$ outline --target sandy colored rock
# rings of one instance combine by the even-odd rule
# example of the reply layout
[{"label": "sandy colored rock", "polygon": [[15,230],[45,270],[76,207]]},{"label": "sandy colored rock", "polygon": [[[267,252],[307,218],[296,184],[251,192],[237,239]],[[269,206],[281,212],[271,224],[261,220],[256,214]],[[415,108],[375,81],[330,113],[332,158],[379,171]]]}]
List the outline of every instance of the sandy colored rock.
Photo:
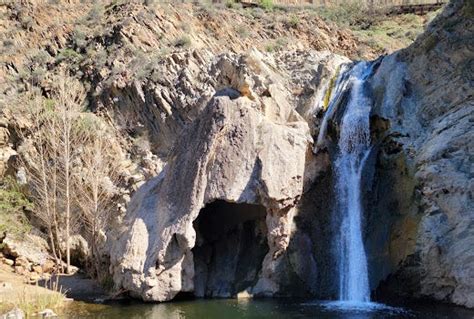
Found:
[{"label": "sandy colored rock", "polygon": [[37,313],[43,318],[55,318],[59,316],[52,310],[50,309],[45,309]]},{"label": "sandy colored rock", "polygon": [[56,266],[56,264],[53,260],[47,259],[42,265],[42,272],[45,273],[51,273],[55,270]]},{"label": "sandy colored rock", "polygon": [[36,273],[41,275],[43,272],[43,267],[42,267],[38,265],[34,265],[36,266],[32,266],[32,271]]},{"label": "sandy colored rock", "polygon": [[28,272],[28,270],[24,268],[26,267],[20,266],[14,266],[14,269],[17,274],[22,275],[26,275]]},{"label": "sandy colored rock", "polygon": [[16,238],[8,234],[3,240],[3,252],[7,255],[16,258],[20,256],[24,259],[31,262],[35,264],[40,264],[44,263],[49,256],[48,247],[47,242],[42,238],[38,236],[31,234],[27,234],[28,239],[22,238]]},{"label": "sandy colored rock", "polygon": [[3,319],[23,319],[25,318],[25,314],[24,313],[21,309],[17,308],[13,308],[15,309],[11,310],[5,314],[0,317]]},{"label": "sandy colored rock", "polygon": [[[117,288],[123,288],[146,300],[163,301],[172,299],[179,291],[194,291],[194,269],[192,249],[195,245],[196,237],[193,222],[206,204],[218,200],[234,203],[261,204],[266,210],[267,239],[269,250],[263,262],[260,278],[252,289],[253,294],[272,295],[278,291],[278,284],[275,280],[275,266],[288,244],[293,213],[292,209],[296,204],[302,191],[306,156],[311,139],[307,125],[291,107],[285,89],[276,77],[267,77],[272,71],[262,71],[260,75],[240,73],[232,60],[222,60],[216,64],[229,80],[231,87],[247,83],[254,97],[260,97],[259,92],[266,87],[276,94],[253,101],[247,97],[215,96],[195,122],[186,129],[177,142],[169,164],[159,176],[146,183],[134,196],[128,210],[125,230],[114,247],[112,254],[112,268]],[[259,55],[255,54],[252,58],[264,68],[265,64],[261,62]]]},{"label": "sandy colored rock", "polygon": [[9,266],[13,266],[15,262],[14,261],[14,260],[6,258],[2,259],[2,262],[7,265]]},{"label": "sandy colored rock", "polygon": [[18,267],[22,267],[28,270],[30,270],[31,266],[31,264],[25,256],[18,256],[15,260],[15,267],[20,266]]}]

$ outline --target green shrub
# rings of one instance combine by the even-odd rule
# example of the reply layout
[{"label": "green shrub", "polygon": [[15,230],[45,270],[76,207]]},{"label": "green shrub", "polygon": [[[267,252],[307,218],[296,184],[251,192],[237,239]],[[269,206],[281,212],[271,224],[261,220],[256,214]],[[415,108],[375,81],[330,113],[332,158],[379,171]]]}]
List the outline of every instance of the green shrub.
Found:
[{"label": "green shrub", "polygon": [[52,59],[48,52],[47,52],[44,50],[38,50],[29,58],[32,65],[39,66],[43,66],[47,64]]},{"label": "green shrub", "polygon": [[56,62],[61,63],[59,62],[66,61],[76,62],[80,60],[82,56],[80,54],[73,50],[69,48],[67,48],[60,51],[56,58]]},{"label": "green shrub", "polygon": [[36,85],[40,83],[45,79],[47,75],[47,71],[45,68],[41,67],[38,67],[32,71],[31,74],[30,81],[31,79],[32,83]]},{"label": "green shrub", "polygon": [[285,48],[288,45],[289,41],[286,37],[279,37],[275,42],[275,49],[277,50],[281,50]]},{"label": "green shrub", "polygon": [[239,36],[243,38],[247,38],[249,36],[249,32],[245,25],[240,25],[236,27],[236,31]]},{"label": "green shrub", "polygon": [[85,48],[87,44],[87,38],[85,30],[80,26],[78,26],[74,29],[73,36],[73,40],[78,48]]},{"label": "green shrub", "polygon": [[89,25],[93,25],[99,23],[105,11],[103,6],[99,3],[95,3],[91,10],[88,13],[86,17],[86,20]]},{"label": "green shrub", "polygon": [[326,21],[330,21],[335,23],[340,26],[351,27],[355,27],[359,29],[364,29],[380,20],[384,16],[377,12],[368,10],[367,7],[356,2],[351,2],[347,3],[338,5],[321,7],[317,9],[317,14]]},{"label": "green shrub", "polygon": [[35,22],[32,17],[28,16],[24,15],[26,16],[21,15],[19,19],[21,26],[24,29],[30,31],[32,30],[35,24]]},{"label": "green shrub", "polygon": [[288,21],[287,20],[287,25],[292,28],[297,28],[297,27],[300,22],[299,17],[295,15],[292,15]]},{"label": "green shrub", "polygon": [[269,53],[282,50],[283,49],[288,45],[289,40],[285,37],[281,37],[271,42],[266,43],[265,47],[265,51],[269,52]]},{"label": "green shrub", "polygon": [[474,3],[471,1],[466,1],[461,11],[463,15],[467,17],[468,18],[473,18],[474,16]]},{"label": "green shrub", "polygon": [[252,8],[250,11],[250,16],[255,19],[259,19],[263,17],[264,12],[263,9],[259,8]]},{"label": "green shrub", "polygon": [[3,46],[8,47],[14,46],[15,44],[15,42],[11,39],[7,39],[3,40]]},{"label": "green shrub", "polygon": [[260,6],[267,10],[269,10],[273,9],[274,6],[273,1],[274,0],[260,0],[259,2]]},{"label": "green shrub", "polygon": [[225,4],[227,8],[235,8],[236,4],[235,0],[227,0]]},{"label": "green shrub", "polygon": [[274,43],[267,43],[265,46],[265,51],[270,53],[275,51],[275,47]]},{"label": "green shrub", "polygon": [[30,225],[24,213],[25,210],[29,210],[33,208],[32,204],[23,193],[20,186],[12,177],[7,177],[5,179],[0,187],[0,233],[6,232],[12,234],[21,235],[30,231]]}]

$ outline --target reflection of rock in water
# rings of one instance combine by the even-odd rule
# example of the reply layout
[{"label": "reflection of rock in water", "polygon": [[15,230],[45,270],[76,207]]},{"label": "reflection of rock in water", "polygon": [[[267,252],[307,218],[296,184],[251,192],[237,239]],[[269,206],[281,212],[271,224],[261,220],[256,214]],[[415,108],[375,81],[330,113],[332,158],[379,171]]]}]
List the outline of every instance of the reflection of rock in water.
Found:
[{"label": "reflection of rock in water", "polygon": [[251,287],[256,283],[263,260],[268,250],[266,235],[267,231],[265,221],[266,210],[263,206],[244,204],[235,204],[222,201],[216,201],[203,208],[194,224],[197,234],[197,240],[196,245],[192,251],[195,265],[195,295],[199,297],[230,297],[241,291]]}]

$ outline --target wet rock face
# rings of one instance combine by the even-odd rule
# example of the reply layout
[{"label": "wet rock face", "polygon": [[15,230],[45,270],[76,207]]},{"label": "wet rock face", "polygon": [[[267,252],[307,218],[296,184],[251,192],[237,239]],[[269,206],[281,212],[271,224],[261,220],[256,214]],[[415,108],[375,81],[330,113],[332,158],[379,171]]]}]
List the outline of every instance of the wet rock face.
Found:
[{"label": "wet rock face", "polygon": [[[378,260],[379,269],[385,269],[377,274],[380,279],[392,273],[385,282],[380,285],[380,291],[400,294],[413,297],[422,297],[451,302],[474,308],[474,223],[474,212],[472,174],[472,161],[474,133],[474,104],[472,100],[472,44],[472,25],[469,21],[469,1],[453,1],[438,19],[434,21],[426,33],[405,51],[386,58],[372,80],[377,101],[375,113],[390,122],[377,159],[378,184],[374,185],[371,207],[377,216],[368,234],[368,242],[383,242],[387,244],[370,247],[373,261]],[[381,219],[385,221],[384,230],[377,226]]]},{"label": "wet rock face", "polygon": [[288,248],[289,262],[288,267],[294,274],[291,280],[293,287],[292,293],[298,292],[297,296],[311,296],[323,300],[337,299],[338,295],[337,286],[337,278],[334,274],[337,266],[333,255],[334,251],[334,234],[337,230],[337,226],[332,221],[334,195],[333,175],[327,158],[319,158],[318,161],[327,162],[328,170],[320,174],[311,185],[306,188],[298,207],[298,213],[293,220],[297,230],[293,234]]}]

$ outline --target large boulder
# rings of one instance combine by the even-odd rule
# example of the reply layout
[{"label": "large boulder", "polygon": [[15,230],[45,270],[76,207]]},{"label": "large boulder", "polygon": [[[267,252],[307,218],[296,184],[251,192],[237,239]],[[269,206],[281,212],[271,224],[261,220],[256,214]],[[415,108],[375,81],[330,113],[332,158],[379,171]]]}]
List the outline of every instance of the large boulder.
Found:
[{"label": "large boulder", "polygon": [[[185,129],[176,143],[168,164],[159,176],[152,179],[139,189],[133,198],[128,209],[124,230],[112,249],[111,266],[116,287],[127,290],[133,295],[149,301],[163,301],[172,299],[180,292],[195,292],[195,264],[192,250],[196,244],[196,231],[192,224],[198,217],[202,209],[216,201],[257,205],[263,208],[263,229],[268,250],[260,265],[254,271],[246,291],[251,294],[272,295],[279,292],[277,270],[283,253],[288,246],[294,208],[302,193],[305,174],[305,165],[311,139],[307,123],[294,111],[288,101],[287,91],[278,77],[269,70],[261,72],[262,77],[248,75],[243,69],[225,59],[216,64],[220,71],[222,87],[196,120]],[[239,292],[220,288],[213,283],[216,295],[225,296],[233,295]],[[230,214],[227,223],[231,224],[235,214],[250,214],[251,208],[242,205],[247,208]],[[263,84],[267,89],[260,91]]]},{"label": "large boulder", "polygon": [[33,234],[29,234],[22,238],[18,238],[14,236],[7,234],[2,241],[2,253],[10,258],[24,260],[28,263],[32,263],[34,265],[43,265],[50,257],[48,249],[49,249],[47,242],[41,237],[37,236]]}]

